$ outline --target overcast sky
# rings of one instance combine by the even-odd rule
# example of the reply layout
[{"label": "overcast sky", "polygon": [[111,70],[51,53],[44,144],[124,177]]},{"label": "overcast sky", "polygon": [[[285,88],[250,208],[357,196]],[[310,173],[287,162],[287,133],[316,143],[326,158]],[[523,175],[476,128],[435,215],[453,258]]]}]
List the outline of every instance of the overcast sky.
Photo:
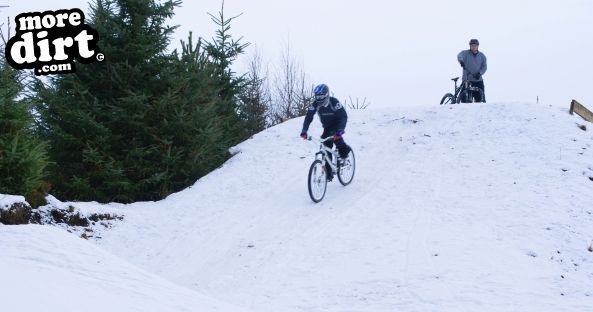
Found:
[{"label": "overcast sky", "polygon": [[[593,108],[593,0],[448,0],[384,1],[374,0],[356,1],[350,0],[302,1],[256,0],[225,0],[225,13],[229,16],[243,13],[232,26],[232,34],[252,43],[248,54],[237,62],[237,69],[242,70],[254,49],[258,50],[272,72],[278,64],[283,47],[290,42],[292,52],[307,74],[311,83],[327,83],[338,98],[342,100],[348,97],[368,98],[372,107],[392,106],[413,103],[438,103],[443,94],[453,88],[450,78],[462,74],[456,59],[457,52],[468,48],[469,38],[480,39],[480,49],[488,57],[488,71],[484,76],[488,101],[536,101],[537,96],[542,104],[568,105],[574,97]],[[185,1],[170,23],[181,25],[175,36],[174,46],[192,30],[196,36],[212,38],[215,28],[207,13],[217,13],[222,5],[220,0]],[[31,1],[0,0],[0,5],[11,5],[1,11],[2,20],[24,12],[77,8],[88,11],[88,0]]]}]

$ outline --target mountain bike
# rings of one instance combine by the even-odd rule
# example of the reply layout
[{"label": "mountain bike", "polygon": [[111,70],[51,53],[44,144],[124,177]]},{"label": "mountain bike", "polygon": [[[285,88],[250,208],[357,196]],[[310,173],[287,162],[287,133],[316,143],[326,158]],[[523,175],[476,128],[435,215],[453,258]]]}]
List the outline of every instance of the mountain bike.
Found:
[{"label": "mountain bike", "polygon": [[[457,81],[460,77],[456,77],[451,79],[455,84],[454,93],[446,93],[441,100],[440,104],[470,103],[473,102],[484,102],[484,95],[483,91],[479,88],[471,85],[471,84],[467,79],[460,84],[459,88],[457,85]],[[476,98],[471,95],[476,95],[474,94],[479,94]]]},{"label": "mountain bike", "polygon": [[336,173],[340,183],[345,186],[351,183],[353,179],[355,171],[355,160],[354,151],[350,151],[347,158],[341,159],[337,150],[333,148],[329,148],[322,143],[328,140],[332,140],[331,136],[327,138],[319,140],[309,136],[308,140],[313,141],[320,145],[320,149],[315,155],[315,159],[311,165],[308,176],[308,189],[311,199],[316,203],[320,202],[324,197],[326,192],[328,177],[326,170],[326,164],[329,164],[332,170],[332,175]]}]

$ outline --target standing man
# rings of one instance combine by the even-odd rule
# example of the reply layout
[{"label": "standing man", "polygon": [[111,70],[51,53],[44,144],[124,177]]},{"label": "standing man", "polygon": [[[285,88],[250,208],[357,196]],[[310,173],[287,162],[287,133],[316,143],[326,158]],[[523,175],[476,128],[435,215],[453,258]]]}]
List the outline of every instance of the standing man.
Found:
[{"label": "standing man", "polygon": [[471,39],[469,43],[470,49],[461,51],[458,55],[457,58],[463,70],[463,81],[469,80],[471,86],[477,87],[481,89],[484,95],[481,99],[479,93],[475,92],[471,95],[478,102],[485,102],[485,92],[484,83],[482,77],[485,73],[487,69],[487,63],[486,56],[482,52],[478,51],[479,43],[478,39]]}]

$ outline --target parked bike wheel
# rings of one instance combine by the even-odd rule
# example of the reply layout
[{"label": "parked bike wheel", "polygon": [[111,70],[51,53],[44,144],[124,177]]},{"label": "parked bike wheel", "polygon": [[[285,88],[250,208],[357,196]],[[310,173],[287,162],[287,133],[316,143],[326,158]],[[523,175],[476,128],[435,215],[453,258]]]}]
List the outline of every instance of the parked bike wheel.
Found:
[{"label": "parked bike wheel", "polygon": [[317,159],[311,165],[308,176],[308,186],[309,194],[312,200],[316,203],[320,202],[323,198],[326,192],[327,184],[327,178],[324,166],[321,160]]},{"label": "parked bike wheel", "polygon": [[351,150],[348,155],[348,157],[344,160],[342,165],[338,167],[338,179],[342,185],[346,186],[346,185],[350,184],[353,179],[355,171],[355,162],[356,164],[354,152]]},{"label": "parked bike wheel", "polygon": [[480,88],[476,87],[470,87],[465,93],[464,97],[466,98],[465,103],[474,103],[485,102],[484,99],[484,93]]},{"label": "parked bike wheel", "polygon": [[449,93],[448,93],[444,95],[440,102],[441,105],[446,104],[453,104],[454,97],[453,94]]},{"label": "parked bike wheel", "polygon": [[472,101],[471,91],[467,90],[462,90],[457,100],[457,103],[468,103]]}]

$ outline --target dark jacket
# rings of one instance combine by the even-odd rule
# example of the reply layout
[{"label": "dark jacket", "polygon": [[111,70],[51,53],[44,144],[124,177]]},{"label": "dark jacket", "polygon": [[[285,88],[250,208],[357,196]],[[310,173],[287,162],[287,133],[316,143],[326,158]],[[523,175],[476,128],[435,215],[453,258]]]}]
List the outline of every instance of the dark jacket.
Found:
[{"label": "dark jacket", "polygon": [[326,107],[320,106],[315,102],[309,107],[304,121],[303,126],[302,132],[307,132],[310,124],[314,117],[316,112],[319,116],[320,120],[324,129],[345,130],[346,125],[347,121],[347,114],[344,108],[340,102],[334,97],[330,97],[330,102]]},{"label": "dark jacket", "polygon": [[[462,80],[466,80],[473,81],[481,81],[482,77],[485,73],[487,69],[487,61],[486,57],[483,53],[479,51],[475,54],[472,53],[471,50],[464,50],[459,53],[457,57],[458,61],[464,62],[465,66],[463,72],[463,76]],[[473,76],[478,73],[478,80]]]}]

